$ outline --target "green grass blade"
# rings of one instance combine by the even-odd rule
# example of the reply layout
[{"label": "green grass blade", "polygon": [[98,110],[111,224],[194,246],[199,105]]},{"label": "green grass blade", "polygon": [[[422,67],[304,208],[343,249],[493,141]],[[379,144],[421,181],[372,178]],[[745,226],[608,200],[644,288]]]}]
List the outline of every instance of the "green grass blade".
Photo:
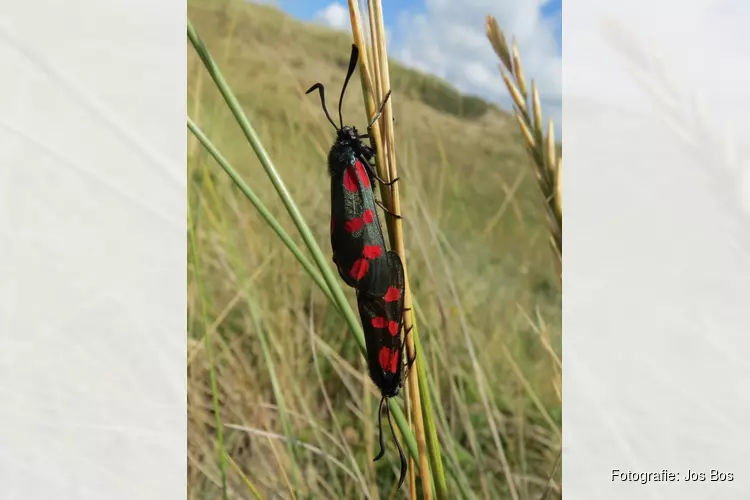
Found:
[{"label": "green grass blade", "polygon": [[214,159],[230,177],[235,184],[255,207],[260,214],[271,227],[319,287],[336,307],[337,304],[327,285],[317,270],[303,254],[299,248],[263,203],[252,190],[199,127],[188,116],[187,125],[190,130]]},{"label": "green grass blade", "polygon": [[205,333],[204,338],[205,346],[209,367],[209,375],[212,398],[212,403],[215,419],[217,442],[219,458],[219,464],[222,486],[222,494],[223,500],[228,500],[227,477],[227,462],[224,445],[223,434],[223,427],[218,397],[218,388],[215,371],[212,343],[209,333],[209,324],[207,311],[205,297],[202,291],[202,280],[200,276],[200,252],[198,251],[194,228],[191,218],[191,212],[188,206],[188,223],[191,254],[193,258],[194,276],[196,285],[201,302],[201,314]]},{"label": "green grass blade", "polygon": [[[432,476],[435,480],[438,499],[445,499],[449,498],[446,480],[433,412],[428,381],[422,347],[415,318],[412,320],[413,330],[411,333],[414,342],[417,360],[416,364],[419,388],[428,452],[430,459],[430,466],[433,473]],[[413,310],[411,315],[415,316]]]},{"label": "green grass blade", "polygon": [[[445,468],[448,473],[455,481],[462,498],[465,500],[472,500],[478,497],[471,490],[465,472],[458,465],[455,455],[457,450],[463,450],[463,447],[457,443],[449,432],[444,432],[444,440],[445,458],[449,465]],[[436,387],[435,382],[431,374],[427,373],[426,379],[430,397],[435,399],[437,404],[432,406],[430,401],[431,410],[434,409],[434,415],[446,431],[450,428],[441,402],[439,398],[440,394]],[[423,324],[426,324],[426,319],[416,298],[413,298],[413,304],[414,312]],[[424,390],[420,385],[420,393]],[[423,351],[420,344],[419,351]],[[435,427],[435,436],[437,433],[437,428]],[[441,460],[443,456],[440,452]],[[440,355],[439,349],[437,354]]]},{"label": "green grass blade", "polygon": [[240,477],[243,483],[248,490],[254,497],[257,500],[264,500],[255,486],[250,479],[246,476],[242,470],[230,456],[225,452],[226,459],[233,469]]},{"label": "green grass blade", "polygon": [[205,66],[254,151],[308,248],[320,270],[334,298],[334,302],[339,305],[344,317],[351,327],[360,344],[364,347],[364,336],[357,319],[346,298],[329,264],[329,260],[325,258],[305,220],[263,146],[257,134],[242,110],[237,100],[213,59],[189,20],[187,26],[188,37]]},{"label": "green grass blade", "polygon": [[[328,260],[324,256],[302,215],[267,153],[260,140],[208,50],[200,39],[191,22],[187,21],[187,33],[190,41],[245,135],[281,199],[320,270],[336,304],[347,322],[364,356],[366,351],[363,331],[338,281],[338,277],[332,271]],[[414,459],[418,460],[417,444],[402,411],[395,401],[390,400],[390,408],[409,451]]]},{"label": "green grass blade", "polygon": [[[253,298],[247,292],[245,293],[253,324],[258,336],[264,361],[266,365],[271,383],[273,393],[279,410],[278,412],[284,432],[285,436],[296,440],[292,431],[287,414],[285,398],[277,375],[274,361],[269,348],[266,326],[261,322],[259,310]],[[300,493],[300,481],[299,460],[296,447],[292,444],[292,440],[288,439],[285,443],[292,459],[292,479],[296,493]]]}]

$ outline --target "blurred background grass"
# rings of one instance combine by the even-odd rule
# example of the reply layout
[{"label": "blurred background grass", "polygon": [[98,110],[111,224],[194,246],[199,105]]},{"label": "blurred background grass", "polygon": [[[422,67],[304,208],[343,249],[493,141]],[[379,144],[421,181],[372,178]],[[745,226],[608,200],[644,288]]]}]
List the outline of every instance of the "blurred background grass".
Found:
[{"label": "blurred background grass", "polygon": [[[450,482],[467,484],[474,498],[510,498],[498,447],[488,424],[493,419],[520,498],[539,498],[554,467],[560,444],[561,423],[560,336],[561,307],[558,280],[549,249],[542,201],[514,117],[478,98],[463,96],[446,82],[390,63],[410,281],[419,309],[420,335],[434,382],[434,402],[442,414],[437,421]],[[221,493],[207,360],[202,339],[207,331],[215,335],[214,359],[223,421],[236,427],[225,428],[225,447],[238,468],[230,469],[229,486],[236,498],[251,498],[237,470],[244,472],[263,498],[379,498],[391,489],[399,465],[393,448],[375,465],[377,392],[367,376],[364,361],[345,323],[264,221],[192,136],[188,137],[188,197],[201,267],[188,269],[189,498],[219,498]],[[329,105],[333,108],[348,62],[351,40],[346,34],[298,22],[272,7],[250,4],[240,0],[189,0],[188,13],[251,120],[324,250],[329,251],[329,195],[325,159],[334,135],[316,100],[303,92],[318,80],[329,88]],[[284,208],[218,92],[192,49],[188,47],[188,112],[292,234],[297,236]],[[361,95],[351,91],[344,105],[344,122],[365,127]],[[477,376],[490,391],[490,409],[480,401]],[[469,320],[466,326],[458,321],[459,306]],[[475,348],[476,358],[470,356],[465,333]],[[458,298],[448,291],[452,279]]]}]

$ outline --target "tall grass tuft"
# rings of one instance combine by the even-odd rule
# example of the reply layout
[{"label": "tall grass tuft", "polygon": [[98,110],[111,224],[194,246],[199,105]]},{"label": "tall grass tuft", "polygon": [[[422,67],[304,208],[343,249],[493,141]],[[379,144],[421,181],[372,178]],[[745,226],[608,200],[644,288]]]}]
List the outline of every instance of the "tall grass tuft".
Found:
[{"label": "tall grass tuft", "polygon": [[504,82],[514,103],[514,113],[526,143],[539,187],[544,198],[550,234],[550,242],[560,280],[562,269],[562,214],[561,191],[562,157],[557,157],[557,146],[555,140],[553,120],[549,118],[547,124],[547,134],[545,138],[540,98],[535,82],[531,79],[531,89],[530,96],[515,38],[509,47],[505,36],[493,16],[486,16],[486,34],[494,50],[501,62],[500,68]]},{"label": "tall grass tuft", "polygon": [[[253,150],[261,163],[320,270],[328,288],[321,287],[326,295],[330,292],[337,308],[344,316],[358,341],[364,355],[364,339],[362,330],[358,323],[338,281],[286,186],[273,164],[258,135],[240,106],[235,96],[212,57],[189,20],[187,30],[189,39],[205,66]],[[263,213],[263,205],[244,182],[192,120],[188,116],[188,127],[202,143],[253,204]],[[266,336],[263,327],[256,323],[256,328],[260,333],[259,337],[273,387],[279,406],[280,416],[288,438],[289,433],[286,414]],[[226,473],[227,462],[221,438],[223,429],[220,410],[218,406],[218,391],[213,382],[211,389],[217,422],[216,426],[219,437],[219,456],[223,496],[227,496]],[[390,401],[393,415],[407,444],[407,449],[412,456],[416,455],[414,441],[406,425],[402,414],[395,402]],[[288,239],[271,217],[264,213],[264,217],[312,276],[314,280],[318,275],[306,265],[298,250],[288,243]],[[299,473],[296,466],[292,466],[294,487],[289,485],[290,491],[299,490]],[[213,360],[209,358],[209,369],[212,381],[215,379]],[[211,352],[210,338],[206,335],[206,352]],[[428,467],[423,473],[423,477],[430,478]],[[405,298],[406,305],[409,298],[408,283]],[[289,447],[292,457],[296,454],[293,447]],[[398,211],[397,201],[392,207]],[[249,307],[253,309],[253,302],[249,300]],[[401,242],[401,255],[405,254]],[[404,324],[408,325],[412,322],[407,320]],[[415,348],[411,343],[411,353]],[[431,488],[429,482],[426,487]]]},{"label": "tall grass tuft", "polygon": [[[553,119],[549,118],[547,124],[547,133],[545,138],[540,97],[535,82],[531,79],[531,93],[530,97],[515,38],[509,48],[505,35],[493,16],[486,16],[486,34],[494,50],[501,62],[500,69],[503,80],[514,103],[514,114],[526,144],[539,188],[544,198],[544,204],[550,235],[550,243],[559,281],[562,282],[562,158],[557,156]],[[560,464],[562,449],[561,445],[557,457],[553,466],[542,499],[547,498],[553,487],[553,478]],[[550,350],[552,360],[557,370],[556,376],[558,388],[561,386],[562,370],[561,359]],[[529,111],[529,99],[532,103]]]},{"label": "tall grass tuft", "polygon": [[[547,247],[537,243],[549,237],[546,209],[540,210],[537,181],[527,175],[526,152],[518,146],[515,118],[479,100],[471,113],[463,112],[470,100],[445,83],[387,61],[380,2],[350,3],[352,35],[294,21],[273,7],[237,0],[189,0],[188,49],[188,155],[190,252],[188,308],[188,498],[385,498],[538,499],[546,488],[559,494],[559,482],[548,480],[560,443],[559,364],[559,296]],[[410,482],[396,493],[397,460],[373,462],[377,392],[366,371],[362,328],[352,306],[353,293],[345,293],[330,261],[325,157],[332,138],[317,104],[303,94],[313,81],[340,81],[353,39],[364,58],[358,75],[365,99],[346,99],[344,113],[354,125],[370,115],[393,84],[393,99],[376,127],[379,176],[402,179],[395,190],[381,188],[380,199],[404,220],[386,219],[390,243],[409,267],[410,322],[420,326],[407,349],[418,358],[406,387],[404,402],[388,402],[410,460]]]}]

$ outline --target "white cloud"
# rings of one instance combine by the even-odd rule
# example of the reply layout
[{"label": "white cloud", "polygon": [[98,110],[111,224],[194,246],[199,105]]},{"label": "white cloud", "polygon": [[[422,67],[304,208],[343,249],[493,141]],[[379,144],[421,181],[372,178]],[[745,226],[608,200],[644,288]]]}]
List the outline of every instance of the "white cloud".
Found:
[{"label": "white cloud", "polygon": [[560,138],[562,74],[562,60],[554,33],[560,20],[543,18],[539,8],[550,0],[466,0],[459,2],[448,0],[426,0],[424,12],[402,14],[395,34],[398,41],[391,53],[403,63],[446,79],[464,92],[477,94],[507,107],[510,101],[498,69],[499,62],[485,35],[485,15],[493,15],[508,37],[515,36],[527,80],[535,79],[542,99],[545,115],[552,116],[557,126],[556,134]]},{"label": "white cloud", "polygon": [[[343,4],[336,2],[330,4],[324,9],[319,11],[314,14],[313,19],[318,22],[335,29],[350,31],[350,19],[348,7]],[[385,33],[386,43],[389,47],[392,37],[391,28],[385,27]]]},{"label": "white cloud", "polygon": [[465,65],[466,76],[469,82],[479,87],[484,87],[494,84],[497,77],[496,73],[490,73],[486,66],[476,62],[470,62]]},{"label": "white cloud", "polygon": [[342,4],[337,2],[335,2],[330,4],[324,9],[318,12],[314,16],[315,20],[335,29],[348,29],[350,21],[348,8]]},{"label": "white cloud", "polygon": [[[555,36],[559,20],[542,18],[540,9],[552,0],[466,0],[459,2],[448,0],[426,0],[424,11],[416,13],[403,12],[396,26],[385,28],[390,54],[406,65],[435,75],[448,81],[464,92],[479,95],[509,109],[510,99],[498,69],[499,62],[485,35],[485,15],[493,15],[508,37],[516,37],[527,80],[535,79],[539,90],[545,115],[553,118],[557,127],[556,136],[561,138],[561,98],[562,62]],[[334,2],[314,14],[314,20],[335,29],[349,30],[349,10],[344,3]]]}]

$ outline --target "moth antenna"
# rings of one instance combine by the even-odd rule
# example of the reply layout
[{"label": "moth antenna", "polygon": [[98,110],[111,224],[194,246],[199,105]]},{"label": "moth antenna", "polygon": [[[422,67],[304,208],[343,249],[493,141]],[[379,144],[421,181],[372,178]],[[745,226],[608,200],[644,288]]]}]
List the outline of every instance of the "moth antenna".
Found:
[{"label": "moth antenna", "polygon": [[[379,403],[378,412],[378,419],[379,437],[380,451],[377,456],[372,461],[376,461],[383,457],[385,452],[385,448],[384,444],[382,428],[382,417],[383,403],[386,401],[384,396]],[[387,404],[386,407],[387,410]]]},{"label": "moth antenna", "polygon": [[386,405],[387,416],[393,439],[396,446],[398,450],[401,464],[401,468],[399,481],[397,490],[401,488],[405,479],[407,471],[407,462],[402,448],[397,438],[392,421],[391,414],[388,405]]},{"label": "moth antenna", "polygon": [[317,89],[319,92],[321,103],[325,115],[334,128],[338,131],[338,128],[335,123],[332,119],[327,109],[325,101],[325,95],[324,86],[320,83],[315,83],[311,88],[306,91],[306,95]]},{"label": "moth antenna", "polygon": [[358,56],[359,52],[358,48],[356,44],[352,44],[352,51],[351,53],[348,71],[340,94],[338,110],[339,114],[341,128],[343,128],[342,106],[343,100],[344,95],[350,79],[356,67],[358,60]]}]

